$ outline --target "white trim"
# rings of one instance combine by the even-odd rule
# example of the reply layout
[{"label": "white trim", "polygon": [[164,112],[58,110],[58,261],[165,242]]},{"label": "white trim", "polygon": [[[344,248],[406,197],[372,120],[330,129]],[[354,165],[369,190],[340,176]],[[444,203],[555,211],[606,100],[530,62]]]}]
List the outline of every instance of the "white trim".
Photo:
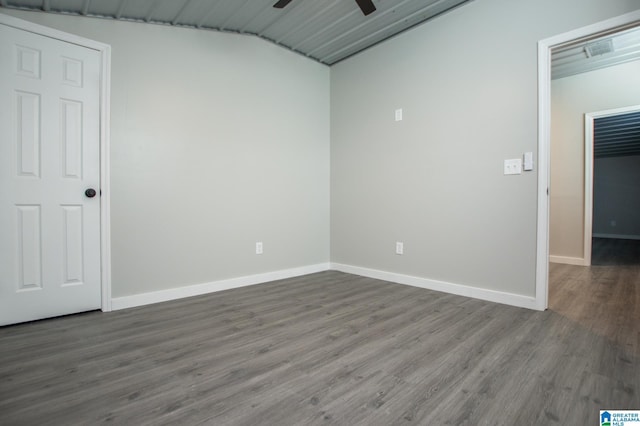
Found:
[{"label": "white trim", "polygon": [[12,27],[21,30],[85,47],[99,52],[101,64],[100,99],[100,159],[101,203],[100,231],[101,241],[101,309],[106,312],[111,310],[111,254],[110,231],[110,160],[109,156],[110,150],[110,75],[111,47],[106,44],[50,28],[0,13],[0,24]]},{"label": "white trim", "polygon": [[580,266],[590,266],[590,259],[588,263],[584,258],[550,255],[549,258],[549,262],[556,263],[573,265]]},{"label": "white trim", "polygon": [[478,299],[520,307],[540,310],[534,297],[492,290],[418,277],[343,264],[335,263],[331,263],[331,269],[343,272],[401,284],[468,297]]},{"label": "white trim", "polygon": [[538,103],[539,107],[538,122],[538,188],[537,237],[536,268],[536,289],[535,294],[537,309],[544,310],[548,307],[548,299],[549,219],[549,181],[550,173],[548,165],[550,160],[550,111],[551,54],[548,42],[540,41],[538,45]]},{"label": "white trim", "polygon": [[593,155],[594,135],[593,125],[594,127],[594,118],[592,114],[585,114],[584,133],[585,137],[584,148],[584,199],[584,225],[583,248],[583,261],[585,266],[591,265],[592,243],[593,217],[593,170],[594,162]]},{"label": "white trim", "polygon": [[108,312],[112,310],[111,265],[111,230],[110,201],[111,197],[110,184],[110,172],[111,168],[110,161],[110,105],[111,83],[111,47],[103,44],[104,48],[100,50],[101,54],[102,70],[101,74],[100,125],[100,142],[101,174],[100,178],[101,184],[101,242],[102,304],[102,312]]},{"label": "white trim", "polygon": [[594,35],[619,29],[629,28],[640,24],[640,10],[542,40],[538,42],[538,202],[536,280],[536,305],[538,309],[546,309],[548,305],[548,272],[549,250],[548,240],[549,236],[549,202],[548,198],[549,176],[550,121],[551,111],[550,98],[551,76],[551,49],[578,39],[588,38]]},{"label": "white trim", "polygon": [[103,51],[110,47],[109,45],[73,34],[68,33],[55,29],[44,26],[28,21],[4,14],[0,12],[0,23],[5,25],[51,38],[67,42],[99,51]]},{"label": "white trim", "polygon": [[329,270],[331,264],[327,263],[319,264],[241,277],[199,284],[180,287],[122,297],[113,298],[112,303],[112,309],[117,310],[174,300],[189,297],[253,285],[320,272]]},{"label": "white trim", "polygon": [[640,235],[632,235],[612,234],[596,233],[592,236],[598,238],[615,239],[636,240],[640,240]]}]

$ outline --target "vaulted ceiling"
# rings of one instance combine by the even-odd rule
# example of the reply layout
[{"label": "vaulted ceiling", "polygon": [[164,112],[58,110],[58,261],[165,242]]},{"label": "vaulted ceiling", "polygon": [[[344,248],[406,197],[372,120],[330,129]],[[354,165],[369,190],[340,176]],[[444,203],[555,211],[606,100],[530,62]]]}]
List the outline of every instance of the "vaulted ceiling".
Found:
[{"label": "vaulted ceiling", "polygon": [[274,8],[275,0],[0,0],[1,7],[37,10],[48,12],[178,26],[255,35],[328,65],[334,64],[365,49],[419,24],[434,18],[472,0],[374,0],[375,11],[366,17],[355,0],[293,0],[282,9]]}]

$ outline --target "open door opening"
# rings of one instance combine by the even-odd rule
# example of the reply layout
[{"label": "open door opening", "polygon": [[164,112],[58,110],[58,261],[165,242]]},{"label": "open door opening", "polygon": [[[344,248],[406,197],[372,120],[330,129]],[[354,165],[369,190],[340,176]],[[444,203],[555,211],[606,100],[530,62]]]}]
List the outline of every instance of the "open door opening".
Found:
[{"label": "open door opening", "polygon": [[537,265],[536,272],[536,307],[543,310],[548,307],[549,262],[550,202],[549,191],[550,187],[551,135],[551,70],[553,52],[581,43],[597,40],[609,35],[629,30],[640,26],[640,11],[638,11],[540,41],[538,45],[539,99],[539,131],[538,154],[539,162],[538,185]]},{"label": "open door opening", "polygon": [[[628,263],[631,259],[624,260],[620,257],[628,257],[629,252],[626,248],[630,244],[611,244],[605,240],[640,240],[640,219],[637,215],[640,205],[640,189],[637,184],[640,179],[640,105],[625,107],[585,114],[585,247],[584,251],[585,265],[597,264]],[[594,247],[597,253],[593,258]],[[595,247],[591,244],[595,240]]]}]

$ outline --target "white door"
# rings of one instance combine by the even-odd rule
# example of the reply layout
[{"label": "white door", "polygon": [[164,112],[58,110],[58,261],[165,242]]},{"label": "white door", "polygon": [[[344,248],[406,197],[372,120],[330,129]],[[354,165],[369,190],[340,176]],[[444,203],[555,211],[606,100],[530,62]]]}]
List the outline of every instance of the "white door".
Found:
[{"label": "white door", "polygon": [[[100,58],[97,51],[0,24],[0,325],[15,323],[97,309],[101,307],[100,238],[99,107]],[[97,194],[92,198],[84,192],[92,188]]]}]

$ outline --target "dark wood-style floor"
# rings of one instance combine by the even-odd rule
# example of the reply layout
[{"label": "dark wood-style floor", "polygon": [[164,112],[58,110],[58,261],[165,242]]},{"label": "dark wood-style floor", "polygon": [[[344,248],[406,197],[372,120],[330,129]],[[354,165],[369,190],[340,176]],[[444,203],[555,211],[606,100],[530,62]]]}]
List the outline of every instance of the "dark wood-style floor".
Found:
[{"label": "dark wood-style floor", "polygon": [[599,238],[592,238],[592,265],[603,266],[622,266],[627,265],[631,266],[636,265],[640,265],[640,240],[619,239]]},{"label": "dark wood-style floor", "polygon": [[640,409],[640,265],[582,267],[551,264],[550,310],[539,312],[455,296],[331,271],[198,297],[105,314],[96,312],[0,328],[0,425],[78,425],[101,424],[134,425],[439,425],[578,425],[597,424],[599,409]]}]

